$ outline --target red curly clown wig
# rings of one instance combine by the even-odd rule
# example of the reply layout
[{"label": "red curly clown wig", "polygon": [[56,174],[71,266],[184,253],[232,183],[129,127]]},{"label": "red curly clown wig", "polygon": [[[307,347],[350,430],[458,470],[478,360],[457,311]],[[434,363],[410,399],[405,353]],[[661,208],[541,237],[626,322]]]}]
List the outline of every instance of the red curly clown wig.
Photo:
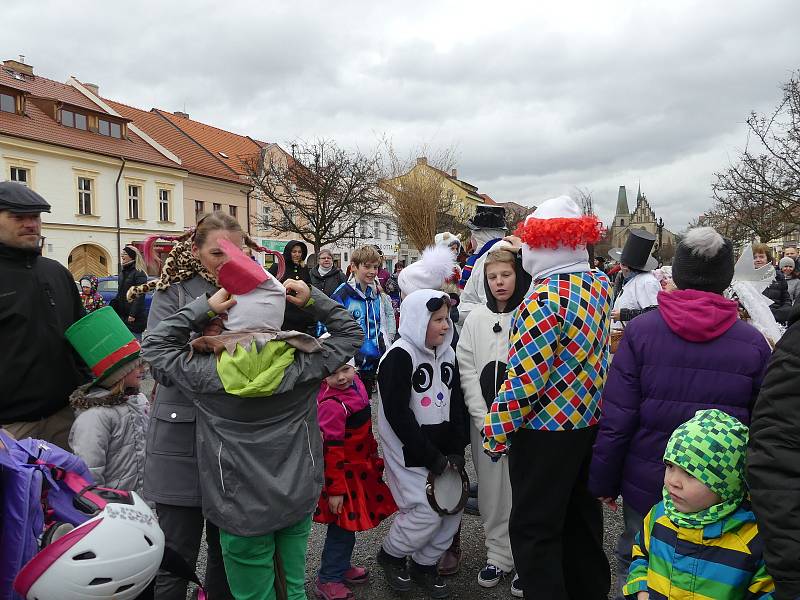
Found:
[{"label": "red curly clown wig", "polygon": [[584,215],[580,217],[562,217],[543,219],[529,217],[519,225],[514,233],[526,244],[532,248],[550,248],[554,249],[567,246],[573,249],[580,245],[593,244],[598,242],[602,236],[604,229],[602,224],[595,215]]}]

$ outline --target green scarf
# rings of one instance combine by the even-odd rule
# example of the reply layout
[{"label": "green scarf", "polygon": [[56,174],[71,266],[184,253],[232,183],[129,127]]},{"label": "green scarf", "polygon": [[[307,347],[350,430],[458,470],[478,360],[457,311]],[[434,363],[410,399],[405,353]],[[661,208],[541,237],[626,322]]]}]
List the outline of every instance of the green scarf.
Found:
[{"label": "green scarf", "polygon": [[677,510],[665,485],[663,492],[663,502],[667,516],[676,525],[689,528],[702,528],[732,514],[742,502],[745,494],[744,467],[748,435],[748,428],[733,417],[717,409],[698,411],[693,418],[677,428],[670,437],[664,456],[664,461],[680,467],[721,497],[721,502],[696,513],[684,513]]}]

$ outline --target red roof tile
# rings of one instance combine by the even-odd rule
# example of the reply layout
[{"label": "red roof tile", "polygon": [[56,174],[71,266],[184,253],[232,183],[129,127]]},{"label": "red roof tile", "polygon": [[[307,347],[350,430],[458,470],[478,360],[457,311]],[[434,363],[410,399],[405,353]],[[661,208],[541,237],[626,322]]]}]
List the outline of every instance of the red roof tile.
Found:
[{"label": "red roof tile", "polygon": [[123,157],[128,160],[169,167],[182,168],[178,164],[167,158],[149,144],[132,132],[128,131],[128,139],[119,139],[92,132],[63,126],[41,111],[29,98],[27,102],[24,116],[0,111],[0,134],[32,140],[114,157]]},{"label": "red roof tile", "polygon": [[182,131],[169,120],[156,111],[146,111],[107,99],[103,99],[108,105],[122,116],[132,120],[134,124],[157,142],[175,154],[181,159],[183,168],[194,174],[235,182],[242,183],[241,176],[228,166],[221,157],[216,156]]},{"label": "red roof tile", "polygon": [[490,205],[494,205],[499,204],[491,198],[488,194],[486,194],[482,193],[478,195],[484,200],[485,204]]},{"label": "red roof tile", "polygon": [[23,75],[21,80],[12,75],[16,72],[0,64],[0,84],[9,87],[25,92],[38,97],[53,99],[79,107],[101,113],[105,111],[94,103],[72,86],[45,78],[37,75],[33,76]]},{"label": "red roof tile", "polygon": [[251,138],[230,132],[196,121],[159,109],[153,110],[167,119],[187,135],[220,159],[232,170],[242,175],[247,175],[241,161],[260,154],[261,147]]}]

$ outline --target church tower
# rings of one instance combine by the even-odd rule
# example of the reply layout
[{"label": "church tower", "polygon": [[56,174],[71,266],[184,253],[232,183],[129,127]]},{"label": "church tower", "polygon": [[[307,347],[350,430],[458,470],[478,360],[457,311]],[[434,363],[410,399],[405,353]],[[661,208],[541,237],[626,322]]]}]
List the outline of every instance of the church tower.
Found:
[{"label": "church tower", "polygon": [[624,228],[630,226],[630,219],[631,215],[628,207],[626,189],[624,185],[620,185],[619,188],[616,209],[613,226],[615,228]]}]

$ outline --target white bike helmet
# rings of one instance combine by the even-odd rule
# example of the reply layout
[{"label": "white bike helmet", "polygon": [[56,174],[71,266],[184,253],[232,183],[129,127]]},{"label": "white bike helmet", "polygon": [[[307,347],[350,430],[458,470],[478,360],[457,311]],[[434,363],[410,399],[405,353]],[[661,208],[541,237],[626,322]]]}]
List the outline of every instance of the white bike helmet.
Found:
[{"label": "white bike helmet", "polygon": [[60,537],[37,553],[21,570],[14,583],[15,591],[28,600],[78,600],[101,599],[127,600],[136,598],[152,580],[158,571],[164,551],[165,542],[164,535],[149,507],[136,493],[130,492],[131,504],[109,503],[100,514]]}]

